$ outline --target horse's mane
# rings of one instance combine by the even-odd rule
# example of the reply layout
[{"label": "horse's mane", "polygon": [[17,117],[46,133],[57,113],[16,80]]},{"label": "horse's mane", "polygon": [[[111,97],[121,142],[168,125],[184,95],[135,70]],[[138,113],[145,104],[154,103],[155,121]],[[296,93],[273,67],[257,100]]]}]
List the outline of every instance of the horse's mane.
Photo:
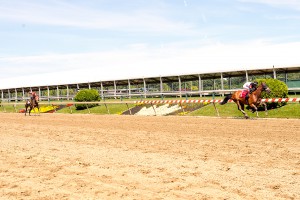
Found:
[{"label": "horse's mane", "polygon": [[256,89],[255,91],[257,91],[259,88],[262,92],[263,90],[263,89],[267,87],[266,83],[262,82]]}]

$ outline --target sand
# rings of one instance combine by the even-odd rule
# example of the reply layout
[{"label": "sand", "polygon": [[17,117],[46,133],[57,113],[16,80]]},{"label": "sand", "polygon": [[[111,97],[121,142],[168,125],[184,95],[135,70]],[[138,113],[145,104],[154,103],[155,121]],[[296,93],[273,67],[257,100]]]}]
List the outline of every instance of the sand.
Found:
[{"label": "sand", "polygon": [[300,120],[274,119],[255,119],[251,120],[222,118],[164,116],[138,116],[54,114],[43,114],[36,116],[26,117],[22,114],[0,113],[0,199],[152,199],[264,199],[300,199]]}]

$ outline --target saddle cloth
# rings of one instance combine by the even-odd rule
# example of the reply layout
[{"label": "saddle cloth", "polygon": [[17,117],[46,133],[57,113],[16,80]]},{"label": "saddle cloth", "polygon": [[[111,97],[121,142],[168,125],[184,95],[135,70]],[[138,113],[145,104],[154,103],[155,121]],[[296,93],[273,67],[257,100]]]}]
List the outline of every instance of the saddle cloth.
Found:
[{"label": "saddle cloth", "polygon": [[240,97],[243,98],[245,98],[248,92],[247,90],[242,90],[241,94],[240,92]]}]

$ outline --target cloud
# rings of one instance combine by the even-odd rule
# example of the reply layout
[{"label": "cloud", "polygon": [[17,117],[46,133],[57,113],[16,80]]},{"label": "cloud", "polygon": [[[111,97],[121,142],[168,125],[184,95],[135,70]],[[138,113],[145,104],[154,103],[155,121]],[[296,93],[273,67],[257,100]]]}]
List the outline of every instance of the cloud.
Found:
[{"label": "cloud", "polygon": [[175,32],[181,30],[186,30],[192,27],[188,24],[179,21],[173,21],[164,16],[161,12],[143,8],[138,8],[134,10],[126,11],[108,11],[105,9],[98,8],[98,9],[67,3],[63,3],[56,1],[47,4],[37,3],[33,1],[12,1],[12,3],[8,2],[0,4],[0,20],[7,20],[24,24],[29,23],[43,25],[62,26],[92,29],[102,29],[126,31],[151,32]]},{"label": "cloud", "polygon": [[300,20],[300,15],[277,15],[273,16],[266,16],[268,19],[273,20]]},{"label": "cloud", "polygon": [[204,23],[207,23],[207,18],[205,14],[201,14],[202,20]]},{"label": "cloud", "polygon": [[[25,84],[38,85],[49,85],[106,80],[137,78],[165,75],[172,75],[226,71],[233,71],[254,68],[266,68],[274,66],[291,66],[300,65],[297,53],[300,51],[300,42],[294,43],[270,44],[259,40],[248,43],[244,43],[236,45],[216,44],[203,47],[189,48],[182,49],[166,45],[163,49],[159,48],[151,48],[141,44],[133,45],[131,49],[106,52],[80,53],[82,54],[48,55],[0,59],[0,66],[8,66],[6,73],[15,74],[9,78],[2,77],[0,83],[0,88],[6,87],[8,83],[12,87],[21,87]],[[22,78],[12,83],[13,77],[24,75],[26,73],[26,78]],[[22,69],[23,71],[14,71],[14,69]],[[28,78],[30,76],[37,76],[32,79]],[[39,69],[37,74],[35,69]]]},{"label": "cloud", "polygon": [[187,7],[188,5],[187,0],[184,0],[184,6]]},{"label": "cloud", "polygon": [[279,7],[283,7],[281,6],[287,7],[291,9],[300,10],[300,1],[296,0],[239,0],[240,2],[249,3],[256,3],[265,4],[270,6]]}]

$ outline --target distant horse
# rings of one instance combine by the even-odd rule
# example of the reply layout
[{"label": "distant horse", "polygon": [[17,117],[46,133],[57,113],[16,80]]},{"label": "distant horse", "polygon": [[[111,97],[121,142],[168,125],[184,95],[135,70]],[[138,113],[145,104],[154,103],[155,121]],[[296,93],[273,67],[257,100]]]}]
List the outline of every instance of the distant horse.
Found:
[{"label": "distant horse", "polygon": [[[30,117],[30,115],[31,111],[35,109],[36,107],[38,110],[38,114],[39,112],[39,105],[37,100],[33,98],[30,98],[32,99],[26,101],[25,106],[25,115],[26,117],[27,109]],[[29,108],[29,111],[28,109]]]},{"label": "distant horse", "polygon": [[257,89],[250,94],[249,95],[248,103],[245,98],[246,97],[242,97],[242,92],[244,92],[240,90],[235,92],[232,94],[227,95],[224,99],[220,104],[223,105],[227,103],[230,99],[234,101],[237,105],[239,110],[243,113],[245,118],[247,119],[249,118],[247,114],[244,110],[244,105],[249,105],[252,109],[252,113],[256,112],[256,116],[258,117],[258,113],[257,108],[260,104],[263,104],[265,109],[266,115],[267,113],[267,108],[266,104],[261,102],[261,95],[263,91],[270,92],[270,90],[266,83],[261,83],[257,88]]}]

